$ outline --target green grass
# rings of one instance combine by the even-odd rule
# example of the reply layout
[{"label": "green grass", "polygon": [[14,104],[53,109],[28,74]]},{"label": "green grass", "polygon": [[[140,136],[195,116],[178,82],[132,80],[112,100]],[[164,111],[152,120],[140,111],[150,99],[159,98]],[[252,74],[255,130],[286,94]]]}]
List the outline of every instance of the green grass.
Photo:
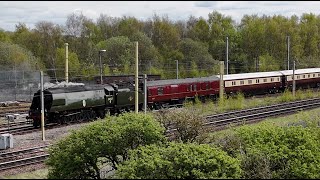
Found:
[{"label": "green grass", "polygon": [[[308,125],[312,125],[317,126],[320,121],[320,107],[316,109],[310,110],[298,112],[298,113],[287,116],[275,118],[268,118],[258,123],[252,124],[244,124],[244,126],[248,126],[257,127],[262,125],[263,124],[271,124],[274,126],[288,126],[292,124],[298,124],[302,122],[302,121],[307,123]],[[230,126],[230,128],[223,130],[215,132],[209,133],[208,137],[205,142],[209,143],[213,142],[217,139],[219,139],[223,137],[225,137],[233,133],[234,133],[234,129],[240,128],[242,126]]]},{"label": "green grass", "polygon": [[225,96],[221,101],[220,99],[216,102],[208,101],[205,103],[200,103],[202,102],[196,100],[194,106],[189,102],[184,104],[185,109],[186,108],[192,108],[194,107],[200,110],[202,115],[209,115],[234,110],[238,110],[251,108],[270,105],[275,104],[299,100],[314,98],[319,98],[320,96],[320,92],[318,91],[306,90],[298,90],[296,91],[296,95],[294,98],[291,91],[286,90],[285,92],[276,97],[255,98],[255,97],[246,98],[240,93],[232,97],[226,98]]}]

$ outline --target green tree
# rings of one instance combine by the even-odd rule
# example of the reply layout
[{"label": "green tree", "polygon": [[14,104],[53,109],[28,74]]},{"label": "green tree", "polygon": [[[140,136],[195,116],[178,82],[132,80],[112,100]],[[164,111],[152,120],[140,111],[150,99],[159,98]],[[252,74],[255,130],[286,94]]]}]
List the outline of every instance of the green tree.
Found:
[{"label": "green tree", "polygon": [[128,159],[128,152],[130,149],[134,149],[140,146],[152,144],[154,143],[165,142],[164,129],[158,122],[153,119],[151,115],[146,115],[141,113],[137,114],[133,113],[127,113],[116,117],[114,116],[91,124],[79,130],[71,132],[71,135],[61,140],[49,148],[50,155],[46,163],[49,167],[48,179],[100,179],[100,169],[106,165],[110,165],[115,169],[117,169],[118,164]]},{"label": "green tree", "polygon": [[[89,80],[93,80],[94,76],[97,76],[99,73],[99,68],[97,68],[94,64],[88,63],[82,63],[81,66],[82,67],[81,70],[81,75],[82,75],[84,79]],[[106,66],[104,70],[105,75],[106,74],[109,74],[110,71],[108,66]]]},{"label": "green tree", "polygon": [[162,63],[162,57],[157,48],[152,44],[152,40],[145,34],[141,32],[137,32],[137,33],[131,35],[131,36],[130,40],[133,42],[137,41],[138,43],[138,47],[139,63],[140,63],[142,67],[142,71],[149,73],[149,69],[153,66],[154,67],[159,67]]},{"label": "green tree", "polygon": [[105,40],[114,36],[117,36],[117,27],[119,23],[120,19],[120,18],[115,17],[111,17],[105,14],[100,14],[99,18],[97,20],[97,27],[99,28],[100,36],[100,41]]},{"label": "green tree", "polygon": [[101,34],[100,30],[101,30],[93,21],[93,20],[83,15],[82,11],[80,14],[74,13],[68,15],[66,23],[64,30],[66,35],[65,36],[65,41],[69,43],[70,52],[71,51],[76,53],[79,59],[80,63],[87,63],[91,64],[95,62],[99,57],[98,50],[95,45],[100,41]]},{"label": "green tree", "polygon": [[238,160],[227,155],[226,153],[219,149],[208,145],[200,145],[189,143],[185,144],[181,143],[170,143],[165,146],[150,145],[141,147],[135,150],[131,151],[129,160],[120,165],[115,177],[126,179],[184,179],[231,178],[240,178],[241,173],[240,164]]},{"label": "green tree", "polygon": [[103,53],[102,62],[103,64],[107,64],[110,68],[112,72],[115,72],[115,69],[123,69],[124,65],[126,64],[130,66],[131,67],[130,72],[134,72],[133,65],[135,61],[135,53],[134,55],[135,47],[135,43],[131,42],[129,38],[124,36],[116,36],[118,37],[113,37],[108,39],[104,41],[99,42],[97,45],[97,49],[104,49],[107,51]]},{"label": "green tree", "polygon": [[13,44],[5,42],[0,42],[0,65],[4,71],[6,69],[11,69],[23,71],[32,71],[41,69],[44,70],[44,68],[42,62],[37,58],[28,50],[16,44]]},{"label": "green tree", "polygon": [[210,36],[209,26],[206,21],[206,20],[201,17],[197,21],[189,32],[189,37],[196,41],[207,42],[209,42],[209,34]]},{"label": "green tree", "polygon": [[[79,71],[80,67],[80,63],[76,54],[72,52],[68,52],[68,64],[69,78],[71,82],[73,78],[75,78],[76,75],[80,75],[78,71]],[[60,79],[64,79],[65,73],[65,64],[66,60],[65,53],[65,48],[58,48],[56,51],[56,55],[57,59],[56,63],[57,71],[56,73],[58,78]]]},{"label": "green tree", "polygon": [[248,69],[248,70],[252,72],[255,71],[255,64],[256,60],[260,55],[265,53],[265,43],[264,45],[265,40],[264,36],[266,28],[265,29],[266,24],[257,15],[254,15],[250,16],[246,15],[241,19],[240,30],[241,38],[240,45],[243,49],[243,51],[246,55],[248,59],[244,62]]},{"label": "green tree", "polygon": [[208,14],[208,24],[210,28],[210,32],[209,51],[212,56],[215,60],[221,61],[225,59],[226,49],[226,38],[228,35],[229,39],[229,49],[233,51],[236,47],[238,42],[236,30],[234,23],[234,22],[230,16],[225,16],[220,13],[216,11],[214,11]]},{"label": "green tree", "polygon": [[281,67],[279,63],[281,63],[281,60],[280,62],[275,60],[273,57],[268,54],[267,55],[259,56],[259,71],[261,72],[272,71],[281,70],[280,67]]},{"label": "green tree", "polygon": [[13,40],[11,40],[9,32],[7,32],[0,28],[0,42],[10,42]]},{"label": "green tree", "polygon": [[120,21],[119,20],[118,27],[117,36],[127,36],[125,37],[131,38],[132,36],[133,35],[141,31],[142,31],[143,24],[136,19],[135,17],[131,17],[123,16]]},{"label": "green tree", "polygon": [[[63,46],[62,33],[63,32],[62,27],[61,27],[50,22],[45,21],[41,21],[35,24],[34,34],[36,35],[35,41],[39,48],[37,49],[35,54],[42,60],[47,69],[56,69],[56,60],[57,62],[56,52],[57,48]],[[57,78],[56,71],[49,70],[48,72],[49,76],[56,79]]]},{"label": "green tree", "polygon": [[211,67],[217,66],[218,62],[214,60],[208,51],[208,45],[199,41],[194,41],[191,39],[187,38],[182,40],[179,44],[179,51],[184,55],[184,59],[178,62],[184,64],[186,69],[191,69],[189,70],[194,72],[193,73],[189,73],[189,76],[194,77],[195,77],[199,75],[197,72],[200,70],[204,70],[209,73],[213,73]]}]

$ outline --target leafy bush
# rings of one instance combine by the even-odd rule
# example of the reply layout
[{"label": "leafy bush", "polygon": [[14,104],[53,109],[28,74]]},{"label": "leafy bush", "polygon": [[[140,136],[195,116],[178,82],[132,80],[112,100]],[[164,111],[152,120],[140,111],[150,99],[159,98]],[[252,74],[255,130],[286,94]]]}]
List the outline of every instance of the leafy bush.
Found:
[{"label": "leafy bush", "polygon": [[257,127],[243,127],[237,130],[233,136],[225,140],[224,143],[220,143],[229,154],[242,160],[242,170],[243,168],[245,178],[320,178],[320,154],[319,150],[320,146],[320,130],[316,127],[303,127],[300,125],[296,126],[282,127],[273,126],[272,124],[267,124]]},{"label": "leafy bush", "polygon": [[229,110],[239,110],[244,108],[244,103],[245,101],[244,94],[240,92],[236,93],[238,94],[233,95],[229,95],[229,97],[226,96],[228,95],[224,95],[222,100],[219,97],[218,104],[218,112],[223,112]]},{"label": "leafy bush", "polygon": [[279,98],[280,103],[281,102],[285,102],[294,101],[295,99],[295,97],[293,96],[291,91],[287,89],[285,89],[285,90]]},{"label": "leafy bush", "polygon": [[164,128],[149,115],[128,113],[115,117],[109,117],[103,120],[95,122],[77,131],[73,131],[71,135],[61,140],[50,148],[50,155],[46,163],[49,167],[48,178],[62,178],[60,179],[69,178],[89,178],[100,179],[100,169],[108,164],[112,166],[115,170],[117,168],[117,164],[128,158],[127,154],[130,149],[134,149],[141,145],[146,145],[165,141],[165,137],[163,136]]},{"label": "leafy bush", "polygon": [[116,174],[116,178],[137,179],[191,179],[216,178],[239,178],[241,174],[240,164],[238,160],[227,155],[226,153],[219,149],[208,145],[198,145],[190,143],[185,144],[179,143],[174,143],[170,142],[166,147],[162,146],[150,145],[139,148],[131,151],[129,160],[120,165]]},{"label": "leafy bush", "polygon": [[168,129],[176,129],[175,138],[175,140],[179,140],[183,142],[193,142],[198,139],[203,138],[202,135],[203,136],[207,133],[207,129],[202,125],[206,122],[204,117],[200,115],[200,112],[196,109],[191,107],[189,108],[178,109],[170,110],[161,110],[159,114],[158,112],[156,115],[156,119],[157,119]]}]

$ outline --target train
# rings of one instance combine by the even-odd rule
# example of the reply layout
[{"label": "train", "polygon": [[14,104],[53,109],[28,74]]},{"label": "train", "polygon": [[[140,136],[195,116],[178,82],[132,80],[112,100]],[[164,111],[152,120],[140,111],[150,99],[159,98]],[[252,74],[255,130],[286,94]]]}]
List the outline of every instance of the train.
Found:
[{"label": "train", "polygon": [[[52,88],[44,89],[44,111],[46,123],[57,123],[61,124],[74,121],[81,121],[85,119],[89,119],[104,118],[107,111],[112,115],[126,111],[134,110],[135,106],[135,89],[133,83],[128,83],[124,86],[120,86],[114,83],[89,85]],[[220,85],[220,75],[213,75],[208,77],[160,80],[148,81],[146,85],[147,99],[147,106],[150,110],[183,104],[186,100],[193,101],[197,98],[203,101],[207,99],[216,99],[219,97]],[[231,96],[240,92],[246,95],[265,94],[282,92],[286,89],[292,89],[293,83],[293,70],[285,70],[281,71],[261,72],[222,75],[224,92],[227,96]],[[296,69],[294,78],[297,89],[304,88],[315,88],[320,87],[320,68],[309,68],[305,69]],[[34,95],[27,119],[32,119],[34,128],[40,126],[41,109],[40,102],[40,89]],[[139,82],[138,102],[139,110],[142,110],[144,98],[144,93],[143,84]]]}]

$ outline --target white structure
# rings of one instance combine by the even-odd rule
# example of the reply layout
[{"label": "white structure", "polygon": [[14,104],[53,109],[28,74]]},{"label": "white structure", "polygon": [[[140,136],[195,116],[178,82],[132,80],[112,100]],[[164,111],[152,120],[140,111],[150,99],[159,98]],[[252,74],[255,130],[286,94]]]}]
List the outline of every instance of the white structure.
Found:
[{"label": "white structure", "polygon": [[4,149],[13,148],[13,135],[11,134],[1,134],[0,137],[0,149]]}]

